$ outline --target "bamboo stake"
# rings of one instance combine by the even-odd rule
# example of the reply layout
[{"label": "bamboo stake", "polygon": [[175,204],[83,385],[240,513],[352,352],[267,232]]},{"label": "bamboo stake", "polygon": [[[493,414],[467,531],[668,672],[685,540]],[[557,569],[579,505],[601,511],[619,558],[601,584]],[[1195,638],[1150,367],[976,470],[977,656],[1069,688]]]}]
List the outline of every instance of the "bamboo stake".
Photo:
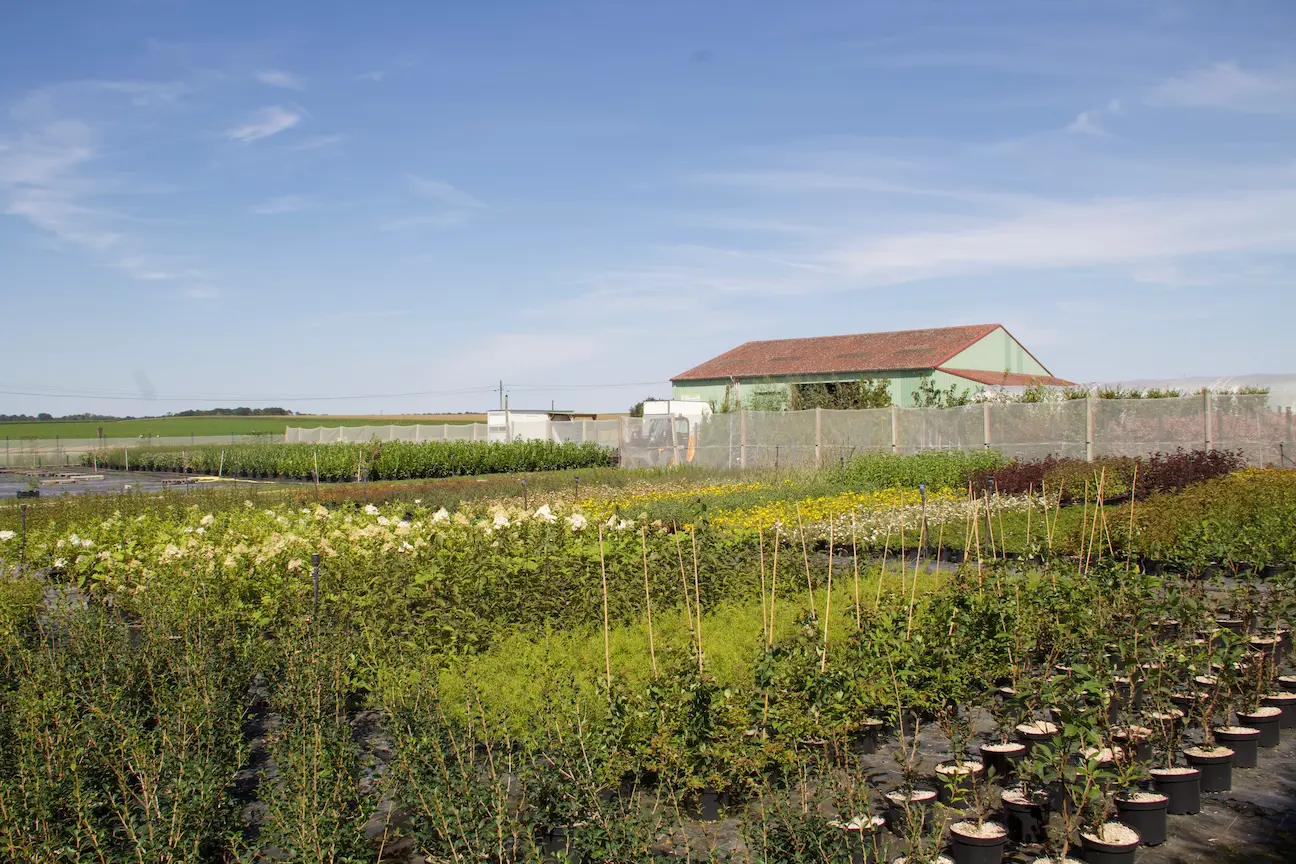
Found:
[{"label": "bamboo stake", "polygon": [[852,553],[854,576],[854,589],[857,625],[857,633],[862,627],[862,614],[860,593],[859,570],[859,566],[857,544],[857,538],[856,515],[852,511]]},{"label": "bamboo stake", "polygon": [[1138,463],[1135,462],[1133,477],[1131,486],[1130,509],[1127,543],[1127,575],[1130,571],[1132,562],[1132,544],[1135,516],[1135,503],[1137,487],[1138,467]]},{"label": "bamboo stake", "polygon": [[703,649],[702,614],[699,579],[696,530],[690,532],[692,540],[695,590],[695,608],[697,619],[697,645],[699,673],[703,671]]},{"label": "bamboo stake", "polygon": [[1087,541],[1086,534],[1088,523],[1089,488],[1089,480],[1086,476],[1085,489],[1084,508],[1082,517],[1081,528],[1081,542],[1080,553],[1082,560],[1082,564],[1081,571],[1084,571],[1084,563],[1087,559],[1086,545]]},{"label": "bamboo stake", "polygon": [[[913,615],[913,611],[916,600],[916,590],[921,562],[921,554],[916,555],[914,576],[911,591],[908,612],[908,619],[906,629],[906,641],[909,641],[912,625]],[[920,530],[919,548],[921,549],[922,545],[925,540],[925,532],[926,528],[925,523]]]},{"label": "bamboo stake", "polygon": [[993,531],[993,516],[991,508],[989,490],[987,489],[984,494],[985,513],[987,522],[987,539],[991,556],[994,560],[998,558]]},{"label": "bamboo stake", "polygon": [[[936,577],[936,584],[933,589],[939,588],[940,582],[940,553],[938,553],[935,571]],[[938,551],[943,546],[943,536],[945,528],[945,524],[942,520],[938,536]]]},{"label": "bamboo stake", "polygon": [[649,576],[646,542],[646,524],[641,526],[641,541],[647,621],[651,663],[654,677],[658,675],[655,657],[655,649]]},{"label": "bamboo stake", "polygon": [[[1006,559],[1006,533],[1004,528],[1003,515],[1003,508],[1000,501],[996,500],[996,505],[998,508],[1000,534],[1000,551]],[[995,496],[997,500],[1000,497],[998,491],[997,484]]]},{"label": "bamboo stake", "polygon": [[973,522],[973,535],[975,546],[978,574],[979,587],[983,586],[983,566],[982,555],[979,531],[979,514]]},{"label": "bamboo stake", "polygon": [[823,647],[821,661],[821,674],[826,671],[826,667],[828,651],[828,635],[830,622],[832,589],[833,561],[834,557],[833,548],[835,537],[835,524],[830,512],[829,517],[830,534],[829,541],[829,557],[827,583],[827,593],[825,605],[825,613],[823,623]]},{"label": "bamboo stake", "polygon": [[808,545],[800,508],[799,501],[796,506],[798,522],[798,526],[801,537],[801,542],[803,549],[803,555],[809,600],[809,607],[812,617],[817,617],[811,573],[808,557]]},{"label": "bamboo stake", "polygon": [[768,622],[766,591],[766,572],[763,539],[763,528],[758,529],[761,584],[762,620],[762,642],[767,641],[769,620]]},{"label": "bamboo stake", "polygon": [[882,561],[875,600],[875,612],[880,606],[880,597],[882,590],[883,579],[884,581],[889,548],[889,541],[891,534],[891,519],[887,520],[887,531],[884,546],[884,555]]},{"label": "bamboo stake", "polygon": [[769,627],[767,633],[767,646],[771,647],[774,635],[776,593],[777,585],[777,569],[780,541],[780,525],[776,524],[776,529],[774,541],[774,550],[771,579],[769,614]]},{"label": "bamboo stake", "polygon": [[603,531],[603,524],[599,522],[599,542],[600,562],[602,578],[603,610],[603,628],[605,655],[606,681],[610,697],[611,687],[610,638],[609,615],[606,570],[604,554]]},{"label": "bamboo stake", "polygon": [[1028,516],[1026,536],[1026,549],[1028,554],[1031,546],[1031,534],[1033,507],[1033,483],[1028,485]]},{"label": "bamboo stake", "polygon": [[1056,505],[1055,506],[1055,511],[1052,530],[1050,534],[1050,551],[1052,551],[1052,542],[1057,532],[1057,524],[1060,517],[1060,508],[1065,492],[1065,479],[1061,485]]},{"label": "bamboo stake", "polygon": [[965,540],[963,546],[964,554],[970,548],[972,540],[972,515],[975,510],[973,486],[972,481],[968,482],[968,507],[965,508]]},{"label": "bamboo stake", "polygon": [[690,632],[692,633],[694,626],[691,598],[687,585],[687,579],[684,561],[682,555],[682,551],[679,540],[679,534],[677,530],[673,535],[676,549],[680,572],[683,598],[686,606],[686,615]]}]

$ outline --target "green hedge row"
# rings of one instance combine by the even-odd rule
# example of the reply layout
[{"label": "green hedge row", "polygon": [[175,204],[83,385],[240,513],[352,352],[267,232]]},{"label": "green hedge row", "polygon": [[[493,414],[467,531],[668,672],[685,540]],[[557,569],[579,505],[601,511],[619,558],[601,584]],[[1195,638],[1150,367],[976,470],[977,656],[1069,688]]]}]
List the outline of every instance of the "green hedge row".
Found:
[{"label": "green hedge row", "polygon": [[215,445],[181,449],[135,448],[106,450],[84,455],[85,464],[97,463],[100,467],[129,470],[197,473],[249,477],[273,477],[304,480],[313,479],[317,459],[321,481],[390,480],[459,476],[613,466],[617,462],[615,453],[591,443],[580,444],[545,441],[525,441],[508,443],[466,442],[393,442],[362,444],[280,444]]},{"label": "green hedge row", "polygon": [[974,475],[994,471],[1006,462],[998,451],[988,450],[972,451],[942,451],[906,455],[881,452],[860,455],[848,462],[845,471],[846,482],[855,488],[882,489],[901,487],[915,488],[922,482],[932,489],[947,488],[965,490],[969,481]]}]

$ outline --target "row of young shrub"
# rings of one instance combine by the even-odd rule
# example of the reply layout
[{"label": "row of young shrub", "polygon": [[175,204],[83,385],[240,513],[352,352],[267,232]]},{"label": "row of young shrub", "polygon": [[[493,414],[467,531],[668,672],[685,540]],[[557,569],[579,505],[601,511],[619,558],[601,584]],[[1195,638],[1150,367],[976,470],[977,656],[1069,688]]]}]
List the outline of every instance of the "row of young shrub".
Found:
[{"label": "row of young shrub", "polygon": [[256,444],[169,449],[149,447],[106,450],[84,455],[84,463],[106,468],[251,477],[274,477],[309,481],[317,475],[320,481],[395,480],[614,466],[616,453],[591,443],[580,444],[545,441],[522,441],[507,443],[469,442],[390,442],[363,444]]},{"label": "row of young shrub", "polygon": [[1156,453],[1146,457],[1104,457],[1091,462],[1082,459],[1050,456],[1034,460],[1013,460],[975,471],[970,479],[978,490],[993,488],[1004,494],[1023,494],[1048,490],[1051,497],[1061,494],[1065,503],[1084,501],[1087,489],[1090,498],[1096,496],[1098,483],[1102,482],[1104,498],[1126,497],[1132,492],[1140,501],[1155,494],[1182,490],[1192,485],[1228,475],[1245,467],[1245,459],[1240,452],[1214,449],[1186,451],[1181,448],[1172,453]]},{"label": "row of young shrub", "polygon": [[973,451],[940,451],[907,455],[884,452],[866,453],[852,459],[846,464],[843,474],[844,482],[852,488],[870,490],[898,488],[917,488],[921,483],[932,489],[946,488],[965,489],[972,478],[997,471],[1007,463],[1000,452],[992,450]]}]

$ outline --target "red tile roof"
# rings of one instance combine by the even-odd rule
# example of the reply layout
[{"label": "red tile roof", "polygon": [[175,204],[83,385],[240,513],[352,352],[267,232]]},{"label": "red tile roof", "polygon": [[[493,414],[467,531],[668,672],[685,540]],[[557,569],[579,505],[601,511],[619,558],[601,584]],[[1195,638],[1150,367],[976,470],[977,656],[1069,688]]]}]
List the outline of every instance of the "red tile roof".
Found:
[{"label": "red tile roof", "polygon": [[821,337],[748,342],[674,377],[672,381],[834,373],[859,373],[930,369],[937,368],[1001,326],[997,324],[965,326]]},{"label": "red tile roof", "polygon": [[1075,386],[1074,382],[1048,375],[1037,375],[1026,373],[1018,373],[996,372],[945,367],[937,367],[940,371],[978,383],[990,386],[1003,386],[1007,387],[1030,386],[1041,384],[1045,386]]}]

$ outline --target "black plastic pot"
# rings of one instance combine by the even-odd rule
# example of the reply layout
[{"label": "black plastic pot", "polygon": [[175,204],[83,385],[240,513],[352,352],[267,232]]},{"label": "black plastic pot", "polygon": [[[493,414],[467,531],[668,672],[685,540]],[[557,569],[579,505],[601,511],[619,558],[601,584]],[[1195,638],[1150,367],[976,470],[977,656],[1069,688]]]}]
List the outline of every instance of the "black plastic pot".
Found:
[{"label": "black plastic pot", "polygon": [[1232,767],[1234,753],[1230,748],[1219,748],[1222,752],[1215,755],[1203,755],[1185,752],[1185,758],[1190,766],[1200,771],[1200,791],[1209,793],[1230,791],[1231,787]]},{"label": "black plastic pot", "polygon": [[710,822],[720,820],[722,808],[728,804],[728,796],[711,788],[705,788],[699,793],[697,807],[697,818],[701,821]]},{"label": "black plastic pot", "polygon": [[910,813],[914,814],[925,827],[933,805],[936,801],[936,795],[929,790],[915,790],[931,796],[916,800],[911,800],[907,807],[904,801],[895,801],[888,794],[886,822],[893,832],[901,836],[908,832]]},{"label": "black plastic pot", "polygon": [[27,490],[16,490],[16,498],[22,499],[25,498],[40,498],[40,489],[29,489]]},{"label": "black plastic pot", "polygon": [[1183,815],[1194,814],[1200,811],[1200,771],[1195,769],[1189,772],[1167,774],[1155,769],[1152,771],[1154,790],[1168,797],[1167,813],[1174,815]]},{"label": "black plastic pot", "polygon": [[1025,744],[1010,742],[1014,750],[997,750],[987,749],[987,745],[981,745],[980,754],[983,763],[992,776],[993,780],[1003,783],[1015,774],[1017,763],[1026,757],[1027,749]]},{"label": "black plastic pot", "polygon": [[1279,746],[1281,739],[1281,713],[1271,715],[1249,714],[1238,713],[1238,719],[1245,726],[1259,730],[1260,734],[1257,741],[1258,746],[1262,748],[1273,748]]},{"label": "black plastic pot", "polygon": [[1081,848],[1083,860],[1091,864],[1133,864],[1139,845],[1138,841],[1127,844],[1116,844],[1103,842],[1081,834]]},{"label": "black plastic pot", "polygon": [[1287,675],[1278,677],[1278,682],[1282,690],[1289,693],[1296,693],[1296,676]]},{"label": "black plastic pot", "polygon": [[1258,758],[1258,742],[1260,735],[1260,731],[1249,727],[1238,727],[1241,731],[1225,731],[1217,728],[1214,734],[1216,740],[1234,751],[1233,767],[1247,769],[1256,767]]},{"label": "black plastic pot", "polygon": [[1119,821],[1138,832],[1142,845],[1154,846],[1165,842],[1167,834],[1167,815],[1168,799],[1163,793],[1157,800],[1149,801],[1125,800],[1118,796],[1115,800]]},{"label": "black plastic pot", "polygon": [[1005,828],[1010,840],[1017,844],[1041,844],[1047,841],[1047,829],[1050,813],[1046,800],[1041,798],[1024,804],[1011,801],[1006,799],[1002,801]]},{"label": "black plastic pot", "polygon": [[1036,743],[1047,742],[1052,741],[1058,734],[1056,730],[1051,732],[1037,731],[1024,731],[1019,728],[1018,733],[1020,742],[1026,747],[1026,754],[1028,757]]},{"label": "black plastic pot", "polygon": [[977,778],[982,773],[984,768],[963,773],[941,773],[940,768],[954,763],[943,763],[937,770],[936,775],[938,799],[942,804],[949,804],[956,800],[965,801],[969,798]]},{"label": "black plastic pot", "polygon": [[573,851],[570,837],[567,834],[567,829],[561,825],[549,829],[543,837],[541,843],[542,851],[548,860],[554,860],[550,856],[564,855],[567,861],[576,862],[580,860],[579,854]]},{"label": "black plastic pot", "polygon": [[1008,840],[1006,832],[1002,832],[996,837],[979,837],[962,834],[955,830],[951,830],[949,853],[955,864],[1000,864]]},{"label": "black plastic pot", "polygon": [[1152,743],[1149,736],[1141,735],[1133,738],[1127,733],[1121,733],[1113,736],[1114,742],[1128,753],[1132,753],[1135,760],[1142,762],[1150,762],[1153,755]]},{"label": "black plastic pot", "polygon": [[1261,705],[1268,707],[1279,707],[1282,711],[1280,725],[1281,729],[1289,729],[1296,728],[1296,693],[1284,693],[1280,694],[1273,694],[1261,698]]},{"label": "black plastic pot", "polygon": [[862,755],[872,755],[876,753],[881,728],[881,724],[869,724],[851,733],[850,741],[853,752]]}]

